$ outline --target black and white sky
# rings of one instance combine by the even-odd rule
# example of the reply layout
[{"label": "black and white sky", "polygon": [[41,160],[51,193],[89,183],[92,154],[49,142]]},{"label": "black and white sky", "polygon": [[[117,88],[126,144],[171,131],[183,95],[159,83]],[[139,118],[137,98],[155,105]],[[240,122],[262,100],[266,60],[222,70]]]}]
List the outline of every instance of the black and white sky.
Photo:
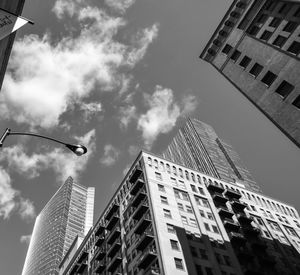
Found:
[{"label": "black and white sky", "polygon": [[15,275],[21,273],[35,217],[68,176],[74,177],[78,183],[96,187],[95,208],[95,219],[99,216],[120,182],[124,174],[142,147],[158,154],[165,148],[186,116],[195,117],[213,126],[220,136],[231,143],[266,194],[291,204],[300,210],[298,173],[300,160],[300,151],[281,132],[208,64],[197,58],[232,1],[210,0],[64,0],[27,0],[22,15],[35,21],[35,26],[27,25],[18,31],[0,97],[0,131],[8,127],[15,131],[33,131],[70,142],[86,144],[90,152],[82,157],[77,157],[58,145],[39,139],[23,137],[8,137],[0,153],[0,273],[4,275]]}]

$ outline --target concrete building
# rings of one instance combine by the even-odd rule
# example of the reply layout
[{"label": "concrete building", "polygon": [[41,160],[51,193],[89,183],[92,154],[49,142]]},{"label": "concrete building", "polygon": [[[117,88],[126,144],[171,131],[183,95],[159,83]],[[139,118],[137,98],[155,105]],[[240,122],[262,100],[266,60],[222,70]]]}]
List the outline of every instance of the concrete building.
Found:
[{"label": "concrete building", "polygon": [[299,147],[300,143],[300,40],[300,1],[272,0],[234,0],[204,49],[200,57],[211,64],[261,111],[284,133]]},{"label": "concrete building", "polygon": [[[13,33],[7,37],[1,40],[0,41],[0,91],[2,86],[3,80],[11,51],[16,33],[15,31],[14,33]],[[20,15],[21,15],[25,0],[1,0],[0,3],[0,8],[4,9],[15,14]]]},{"label": "concrete building", "polygon": [[58,270],[59,264],[71,246],[76,237],[83,238],[85,234],[93,225],[94,187],[85,187],[76,183],[69,177],[63,185],[58,190],[49,201],[37,217],[35,223],[31,239],[23,268],[22,275],[35,275],[39,274],[48,275],[54,275],[58,274]]},{"label": "concrete building", "polygon": [[165,158],[182,165],[193,169],[203,173],[209,175],[231,182],[257,192],[262,192],[260,186],[255,181],[249,171],[242,162],[238,154],[231,145],[221,139],[210,125],[196,119],[187,119],[186,123],[182,126],[162,155]]},{"label": "concrete building", "polygon": [[283,274],[287,275],[300,273],[300,221],[298,213],[294,207],[274,199],[185,167],[146,152],[141,152],[106,207],[72,259],[59,271],[64,275],[93,274],[104,274],[147,275],[151,274],[180,275],[186,274],[193,275],[240,275],[244,274],[269,275]]}]

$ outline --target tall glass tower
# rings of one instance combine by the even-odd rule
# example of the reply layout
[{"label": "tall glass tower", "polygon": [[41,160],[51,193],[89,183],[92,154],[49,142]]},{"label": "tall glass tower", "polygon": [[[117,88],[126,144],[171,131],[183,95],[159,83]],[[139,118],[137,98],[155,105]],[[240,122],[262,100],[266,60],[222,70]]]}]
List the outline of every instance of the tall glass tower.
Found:
[{"label": "tall glass tower", "polygon": [[61,260],[68,250],[76,236],[83,237],[93,225],[94,199],[94,195],[95,191],[94,187],[86,187],[75,183],[70,176],[53,196],[37,217],[35,223],[30,243],[23,268],[22,275],[35,275],[39,274],[48,275],[54,275],[58,274],[58,267]]},{"label": "tall glass tower", "polygon": [[186,123],[180,129],[167,148],[163,153],[163,157],[172,161],[199,171],[208,175],[244,186],[248,189],[258,192],[262,192],[259,185],[255,182],[247,168],[243,164],[237,153],[232,146],[218,137],[215,131],[211,126],[196,119],[187,119]]}]

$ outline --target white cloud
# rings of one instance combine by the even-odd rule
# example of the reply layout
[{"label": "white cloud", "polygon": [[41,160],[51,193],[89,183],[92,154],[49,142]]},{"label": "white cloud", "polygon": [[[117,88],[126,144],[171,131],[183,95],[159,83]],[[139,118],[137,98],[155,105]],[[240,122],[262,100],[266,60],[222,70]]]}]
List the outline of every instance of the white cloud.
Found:
[{"label": "white cloud", "polygon": [[94,102],[90,102],[92,103],[82,103],[80,104],[80,108],[84,113],[85,120],[89,120],[92,116],[97,115],[102,111],[102,104],[100,103]]},{"label": "white cloud", "polygon": [[136,112],[136,107],[132,105],[127,105],[129,106],[124,106],[120,107],[119,116],[121,128],[126,129],[131,121],[135,119],[137,115]]},{"label": "white cloud", "polygon": [[117,160],[119,158],[120,152],[119,150],[110,144],[108,144],[104,146],[104,154],[102,158],[100,159],[100,163],[104,165],[105,166],[112,166]]},{"label": "white cloud", "polygon": [[20,238],[20,242],[23,243],[29,244],[30,243],[31,235],[22,235]]},{"label": "white cloud", "polygon": [[54,11],[59,18],[65,15],[72,16],[71,24],[80,29],[79,33],[70,31],[67,35],[59,40],[50,34],[40,37],[36,35],[29,35],[15,42],[6,76],[0,97],[0,117],[13,119],[19,123],[29,124],[32,128],[37,127],[51,128],[59,124],[61,115],[67,111],[69,106],[75,103],[87,98],[93,93],[112,90],[120,85],[120,81],[125,77],[119,72],[119,68],[126,66],[130,68],[140,61],[145,54],[149,45],[157,35],[158,25],[140,31],[133,40],[132,46],[119,43],[114,37],[120,28],[127,24],[122,18],[109,16],[102,10],[95,7],[87,6],[86,2],[81,0],[74,1],[64,0],[55,1]]},{"label": "white cloud", "polygon": [[175,126],[177,119],[180,115],[180,108],[178,104],[174,100],[173,91],[169,89],[157,86],[155,91],[152,95],[147,97],[146,101],[150,108],[146,113],[141,115],[138,121],[138,130],[141,130],[144,141],[147,148],[150,148],[152,144],[160,133],[167,133]]},{"label": "white cloud", "polygon": [[26,149],[21,145],[17,145],[12,147],[4,148],[0,157],[0,161],[6,161],[9,167],[28,178],[33,178],[39,176],[40,172],[52,168],[56,174],[59,182],[63,182],[68,176],[72,176],[73,178],[77,178],[81,172],[85,170],[87,164],[89,159],[93,154],[95,150],[95,130],[93,129],[81,137],[76,137],[79,144],[83,144],[88,148],[88,152],[84,155],[79,157],[67,149],[59,147],[52,150],[41,153],[35,153],[31,155],[28,155]]},{"label": "white cloud", "polygon": [[105,0],[106,5],[107,5],[112,8],[118,12],[123,13],[132,5],[134,4],[136,0]]},{"label": "white cloud", "polygon": [[19,205],[19,213],[22,219],[26,220],[28,219],[30,220],[36,217],[35,209],[33,204],[30,200],[21,198]]},{"label": "white cloud", "polygon": [[141,149],[142,148],[137,147],[139,146],[134,145],[130,145],[128,149],[128,151],[131,156],[136,156],[137,158],[137,155]]},{"label": "white cloud", "polygon": [[138,120],[138,124],[137,126],[138,130],[142,131],[142,135],[146,148],[150,149],[153,143],[156,139],[159,134],[164,133],[170,132],[176,124],[177,119],[181,116],[186,115],[195,110],[197,103],[195,97],[192,95],[184,96],[180,102],[176,102],[174,98],[173,92],[171,89],[160,87],[162,86],[157,86],[155,92],[151,96],[145,95],[146,102],[149,107],[148,111],[144,114],[142,114]]}]

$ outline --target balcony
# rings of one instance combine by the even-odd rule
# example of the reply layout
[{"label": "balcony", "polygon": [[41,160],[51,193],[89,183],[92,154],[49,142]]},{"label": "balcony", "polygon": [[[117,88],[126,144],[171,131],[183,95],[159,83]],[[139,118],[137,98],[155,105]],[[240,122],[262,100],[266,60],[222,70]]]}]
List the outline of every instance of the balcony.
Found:
[{"label": "balcony", "polygon": [[144,251],[142,256],[141,257],[138,262],[138,267],[142,269],[146,269],[153,261],[153,260],[157,258],[157,253],[156,248],[152,247],[150,247]]},{"label": "balcony", "polygon": [[122,260],[122,256],[120,252],[116,254],[110,261],[107,268],[109,272],[113,273],[120,264],[121,264]]},{"label": "balcony", "polygon": [[143,172],[141,168],[140,167],[136,167],[132,174],[131,175],[129,179],[130,184],[131,183],[135,183],[142,173]]},{"label": "balcony", "polygon": [[109,221],[107,222],[106,227],[107,230],[112,230],[112,229],[119,220],[120,218],[119,219],[119,214],[117,213],[115,214],[113,214],[113,215]]},{"label": "balcony", "polygon": [[233,199],[231,202],[232,208],[237,211],[242,211],[248,206],[245,203],[238,200],[237,199]]},{"label": "balcony", "polygon": [[96,266],[95,272],[98,274],[100,274],[105,270],[106,266],[105,262],[102,260],[101,262],[100,260]]},{"label": "balcony", "polygon": [[110,247],[107,254],[108,256],[108,257],[112,258],[119,250],[121,247],[121,241],[119,237]]},{"label": "balcony", "polygon": [[97,236],[101,235],[104,231],[105,230],[105,226],[102,224],[100,224],[95,233],[96,237]]},{"label": "balcony", "polygon": [[229,200],[222,195],[223,194],[216,193],[212,195],[213,200],[218,203],[223,204],[224,204]]},{"label": "balcony", "polygon": [[133,207],[137,207],[140,203],[141,201],[145,199],[147,195],[146,192],[145,188],[141,188],[143,189],[140,189],[133,199],[132,201],[132,205]]},{"label": "balcony", "polygon": [[85,270],[86,270],[88,266],[87,262],[82,262],[77,271],[77,274],[83,274]]},{"label": "balcony", "polygon": [[151,266],[149,269],[145,270],[144,275],[160,275],[161,273],[159,268],[155,266]]},{"label": "balcony", "polygon": [[245,244],[247,240],[246,239],[241,233],[233,232],[229,232],[229,234],[228,234],[231,241],[232,242],[238,244]]},{"label": "balcony", "polygon": [[246,235],[250,237],[254,237],[257,238],[260,234],[260,229],[256,228],[257,227],[247,226],[249,227],[244,227],[243,230],[245,234]]},{"label": "balcony", "polygon": [[105,257],[106,253],[105,249],[103,248],[101,248],[97,250],[95,254],[94,259],[99,261],[103,259]]},{"label": "balcony", "polygon": [[110,233],[108,238],[107,243],[111,245],[116,239],[117,238],[121,235],[121,230],[119,226],[116,226],[111,233]]},{"label": "balcony", "polygon": [[143,251],[154,239],[154,237],[153,230],[147,230],[147,231],[143,233],[144,234],[140,236],[140,240],[137,245],[136,248],[138,250]]},{"label": "balcony", "polygon": [[252,221],[253,221],[253,218],[246,215],[247,214],[241,213],[239,214],[237,214],[237,218],[239,222],[240,222],[242,226],[250,226]]},{"label": "balcony", "polygon": [[110,220],[114,213],[118,210],[119,210],[119,204],[114,203],[107,213],[106,212],[105,219],[106,220]]},{"label": "balcony", "polygon": [[130,193],[130,194],[134,196],[138,191],[144,184],[144,183],[143,179],[139,178],[138,180],[134,182],[131,188]]},{"label": "balcony", "polygon": [[223,187],[211,182],[211,183],[208,184],[207,188],[210,193],[222,193],[224,192],[224,188]]},{"label": "balcony", "polygon": [[224,206],[219,206],[218,209],[218,214],[223,218],[231,218],[234,214],[233,212],[226,207]]},{"label": "balcony", "polygon": [[95,246],[100,247],[103,243],[105,239],[104,234],[102,234],[102,235],[98,237],[95,243]]},{"label": "balcony", "polygon": [[70,275],[72,275],[76,274],[79,266],[78,264],[75,264],[72,268],[70,272]]},{"label": "balcony", "polygon": [[145,199],[137,208],[133,214],[133,219],[135,220],[139,220],[143,215],[149,208],[149,204],[147,199]]},{"label": "balcony", "polygon": [[231,219],[225,218],[223,222],[224,222],[224,226],[227,230],[236,232],[239,231],[240,227],[240,225],[233,220]]},{"label": "balcony", "polygon": [[151,220],[151,216],[149,212],[150,211],[147,211],[140,220],[136,223],[134,231],[135,234],[142,234],[151,223],[152,222]]},{"label": "balcony", "polygon": [[241,198],[241,194],[234,190],[230,189],[226,189],[224,193],[224,195],[228,197],[230,199],[239,199]]},{"label": "balcony", "polygon": [[86,258],[87,260],[88,254],[88,252],[84,251],[83,251],[79,258],[77,262],[80,263],[84,261]]}]

